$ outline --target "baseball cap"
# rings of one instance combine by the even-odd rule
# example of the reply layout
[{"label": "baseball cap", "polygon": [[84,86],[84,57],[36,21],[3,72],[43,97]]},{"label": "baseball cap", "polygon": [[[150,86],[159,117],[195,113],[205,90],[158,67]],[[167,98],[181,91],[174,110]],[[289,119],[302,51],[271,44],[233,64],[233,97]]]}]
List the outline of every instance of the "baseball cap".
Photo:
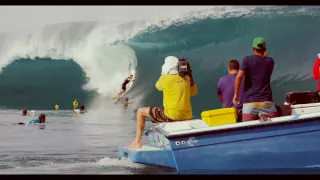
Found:
[{"label": "baseball cap", "polygon": [[[266,43],[265,39],[261,37],[258,37],[254,39],[253,42],[253,48],[259,49],[266,48]],[[260,47],[257,45],[261,44],[262,44],[262,48],[261,45],[260,46]]]}]

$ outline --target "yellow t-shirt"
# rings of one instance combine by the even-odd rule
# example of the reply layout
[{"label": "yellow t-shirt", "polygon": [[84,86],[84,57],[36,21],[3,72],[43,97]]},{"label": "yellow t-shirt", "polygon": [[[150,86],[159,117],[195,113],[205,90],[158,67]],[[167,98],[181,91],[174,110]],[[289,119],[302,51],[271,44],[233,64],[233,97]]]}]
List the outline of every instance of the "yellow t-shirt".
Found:
[{"label": "yellow t-shirt", "polygon": [[163,98],[164,114],[168,117],[173,120],[188,120],[192,119],[192,109],[190,99],[190,97],[196,95],[198,91],[197,87],[194,83],[194,86],[190,87],[190,79],[188,75],[183,78],[177,74],[171,75],[173,74],[169,74],[165,75],[161,75],[155,86],[159,91],[163,91]]}]

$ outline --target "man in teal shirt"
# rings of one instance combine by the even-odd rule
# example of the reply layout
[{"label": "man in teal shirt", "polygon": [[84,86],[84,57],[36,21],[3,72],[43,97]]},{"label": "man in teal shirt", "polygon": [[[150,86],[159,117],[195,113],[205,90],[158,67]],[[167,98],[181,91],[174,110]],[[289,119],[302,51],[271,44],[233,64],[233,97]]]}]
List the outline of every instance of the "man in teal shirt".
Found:
[{"label": "man in teal shirt", "polygon": [[31,120],[27,123],[23,123],[23,122],[18,123],[19,125],[32,124],[40,124],[45,123],[46,116],[44,114],[40,114],[40,115],[37,119]]}]

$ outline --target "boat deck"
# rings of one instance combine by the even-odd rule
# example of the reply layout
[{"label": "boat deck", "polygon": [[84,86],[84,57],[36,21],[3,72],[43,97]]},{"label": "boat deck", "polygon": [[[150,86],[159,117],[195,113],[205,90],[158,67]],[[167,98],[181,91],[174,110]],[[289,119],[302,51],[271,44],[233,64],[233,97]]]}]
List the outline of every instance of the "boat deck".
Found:
[{"label": "boat deck", "polygon": [[[271,125],[284,123],[295,122],[310,119],[315,119],[320,118],[320,103],[311,103],[313,104],[308,104],[296,105],[292,106],[293,115],[289,116],[275,117],[277,118],[271,118],[265,121],[261,120],[237,123],[233,124],[229,124],[218,126],[208,126],[205,122],[200,119],[191,120],[167,123],[163,123],[156,125],[155,129],[167,137],[170,138],[170,137],[186,135],[195,133],[206,132],[215,132],[231,130],[235,129]],[[297,114],[293,112],[300,112],[302,114]]]}]

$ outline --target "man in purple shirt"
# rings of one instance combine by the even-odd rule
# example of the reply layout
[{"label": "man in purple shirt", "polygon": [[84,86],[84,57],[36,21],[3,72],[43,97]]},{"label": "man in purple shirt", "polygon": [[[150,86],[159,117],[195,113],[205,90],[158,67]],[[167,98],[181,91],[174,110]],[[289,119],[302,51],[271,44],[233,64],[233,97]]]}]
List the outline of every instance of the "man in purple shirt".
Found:
[{"label": "man in purple shirt", "polygon": [[239,94],[240,84],[243,77],[245,77],[244,89],[243,106],[242,114],[243,116],[243,121],[248,121],[257,120],[261,118],[268,118],[277,117],[278,115],[274,102],[273,103],[272,90],[270,85],[270,81],[274,66],[274,60],[266,55],[266,42],[264,38],[259,37],[253,40],[253,47],[254,55],[246,56],[243,60],[241,64],[240,69],[235,81],[235,91],[233,101],[234,104],[239,104]]},{"label": "man in purple shirt", "polygon": [[224,76],[219,79],[217,92],[220,102],[222,102],[222,107],[225,108],[235,107],[238,111],[238,122],[242,119],[241,116],[241,109],[242,111],[243,98],[244,84],[242,81],[240,88],[239,98],[240,102],[239,104],[235,104],[233,103],[234,89],[234,83],[240,66],[238,61],[236,60],[230,60],[228,66],[228,75]]},{"label": "man in purple shirt", "polygon": [[222,107],[224,108],[228,108],[233,107],[239,110],[243,109],[242,108],[243,96],[243,81],[241,84],[239,96],[240,103],[238,104],[233,104],[234,88],[234,83],[240,66],[238,61],[236,60],[230,60],[228,66],[228,75],[224,76],[220,78],[218,84],[218,88],[217,92],[220,102],[222,102]]}]

